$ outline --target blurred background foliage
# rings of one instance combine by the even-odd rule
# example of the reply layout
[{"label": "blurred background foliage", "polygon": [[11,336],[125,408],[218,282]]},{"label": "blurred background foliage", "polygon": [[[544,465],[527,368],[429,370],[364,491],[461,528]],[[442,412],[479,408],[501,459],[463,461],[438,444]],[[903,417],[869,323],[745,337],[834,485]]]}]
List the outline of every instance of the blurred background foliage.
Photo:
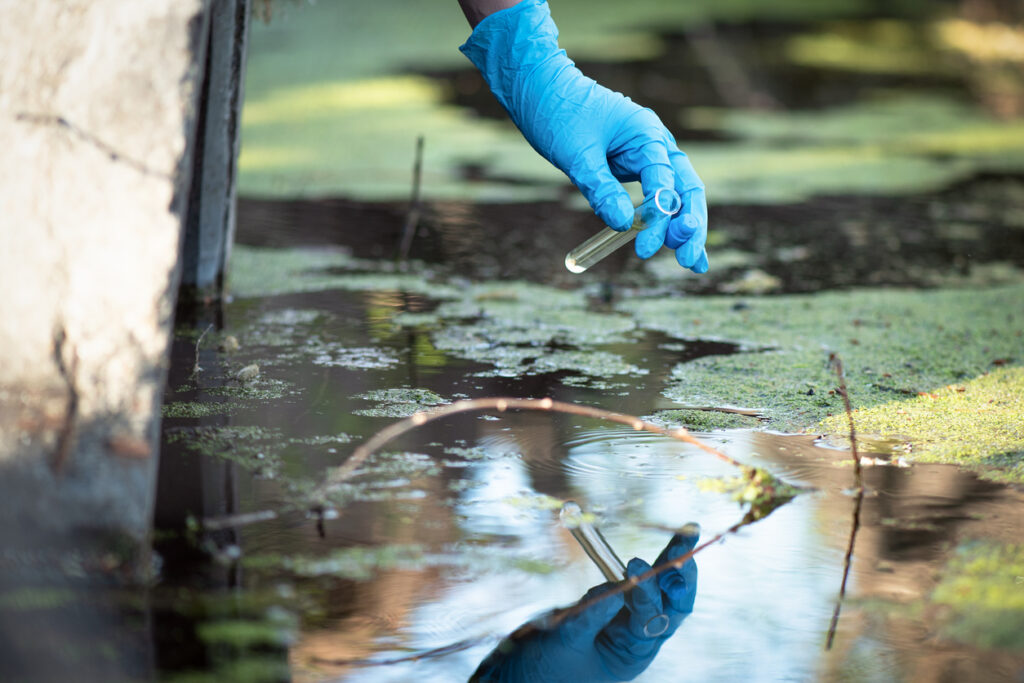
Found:
[{"label": "blurred background foliage", "polygon": [[[657,111],[693,159],[714,203],[796,201],[816,194],[897,193],[931,190],[982,171],[1020,171],[1024,166],[1024,10],[1016,3],[991,0],[877,2],[873,0],[782,1],[726,0],[661,1],[555,0],[551,4],[564,47],[586,74]],[[456,2],[419,3],[409,0],[370,4],[343,0],[256,2],[246,86],[240,192],[252,196],[343,196],[366,200],[407,199],[416,136],[426,136],[423,188],[425,198],[489,201],[531,201],[564,197],[567,181],[521,139],[458,48],[470,32]],[[569,193],[570,202],[583,208],[582,200]]]}]

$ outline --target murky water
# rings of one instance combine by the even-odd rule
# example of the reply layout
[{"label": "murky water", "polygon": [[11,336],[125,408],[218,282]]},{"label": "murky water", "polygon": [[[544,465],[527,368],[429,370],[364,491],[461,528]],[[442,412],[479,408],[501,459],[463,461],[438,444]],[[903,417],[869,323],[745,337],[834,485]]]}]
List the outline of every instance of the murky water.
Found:
[{"label": "murky water", "polygon": [[[619,556],[653,561],[681,524],[699,522],[703,541],[726,535],[694,556],[699,572],[695,608],[637,681],[1024,681],[1018,612],[985,611],[973,623],[948,596],[966,561],[1021,541],[1024,494],[945,465],[906,466],[892,445],[863,438],[865,496],[857,497],[851,455],[806,435],[773,434],[755,414],[687,411],[701,442],[806,490],[761,520],[728,534],[745,509],[712,485],[736,470],[698,447],[615,424],[550,412],[465,413],[426,423],[389,444],[360,467],[359,475],[328,491],[322,484],[360,442],[398,419],[454,400],[492,396],[545,397],[636,414],[660,423],[682,418],[667,388],[691,381],[674,370],[691,362],[770,352],[774,344],[745,345],[742,335],[707,333],[708,320],[677,326],[642,322],[627,308],[638,295],[678,301],[694,294],[734,294],[730,314],[758,308],[757,295],[891,287],[936,288],[1018,285],[1024,260],[1019,162],[1001,149],[1017,150],[1020,97],[996,67],[956,66],[934,35],[947,27],[915,3],[900,7],[860,6],[861,20],[823,23],[807,18],[760,20],[765,8],[683,23],[659,37],[655,59],[580,61],[584,72],[658,110],[694,158],[714,200],[710,274],[683,277],[670,258],[641,263],[624,249],[581,278],[565,272],[560,256],[595,231],[594,218],[573,201],[574,193],[516,157],[518,146],[484,155],[472,135],[481,119],[505,117],[473,71],[423,65],[413,73],[438,100],[396,106],[388,133],[373,140],[373,167],[323,146],[328,138],[347,150],[381,112],[311,107],[302,124],[266,112],[292,109],[291,82],[309,80],[305,95],[352,85],[353,100],[377,87],[408,94],[397,80],[367,83],[356,59],[350,74],[304,52],[310,42],[283,24],[270,27],[251,90],[258,115],[248,124],[242,181],[259,194],[346,192],[350,198],[241,200],[238,238],[249,247],[319,246],[295,262],[235,254],[251,265],[239,297],[221,309],[181,315],[165,418],[158,527],[168,532],[156,546],[164,561],[155,600],[156,657],[165,676],[311,681],[465,681],[506,635],[543,612],[573,604],[603,579],[558,520],[560,502],[574,499],[590,511]],[[411,258],[428,263],[405,270],[387,266],[397,251],[406,210],[408,154],[396,131],[425,131],[433,165]],[[918,355],[949,354],[911,342],[891,353],[885,388],[903,397],[916,393]],[[992,357],[1019,363],[1016,310],[1002,299],[1006,315],[986,319]],[[777,383],[841,412],[827,381],[779,372]],[[622,6],[560,3],[568,27],[591,13],[618,17]],[[826,645],[854,532],[853,564],[830,651]],[[318,71],[301,77],[276,68],[300,52]],[[992,589],[1015,605],[1017,577],[1002,572]],[[860,346],[860,317],[833,337]],[[584,663],[564,664],[566,680],[585,680]],[[1005,120],[1000,124],[960,105],[967,99]],[[239,339],[239,351],[216,351],[228,334]],[[449,121],[448,104],[475,116]],[[252,363],[260,367],[255,380],[236,379]],[[942,381],[968,379],[979,371],[958,370]],[[210,323],[214,328],[197,355],[195,342]],[[855,371],[875,374],[873,357]],[[397,42],[418,46],[418,31]]]},{"label": "murky water", "polygon": [[[172,533],[156,546],[164,561],[155,620],[158,658],[167,675],[199,669],[218,677],[255,665],[265,680],[464,681],[503,637],[542,612],[574,603],[603,579],[558,520],[558,502],[574,499],[590,510],[620,557],[655,560],[674,528],[697,521],[705,541],[737,524],[744,512],[728,495],[706,491],[703,482],[735,474],[732,467],[688,444],[613,424],[553,413],[469,413],[427,423],[395,441],[364,465],[351,485],[312,506],[308,494],[361,441],[393,420],[441,401],[500,395],[546,397],[650,415],[674,405],[659,395],[672,365],[686,359],[686,342],[647,332],[593,349],[611,349],[643,371],[600,378],[573,370],[506,375],[487,363],[436,350],[429,330],[393,324],[397,313],[434,308],[431,298],[392,291],[328,291],[236,300],[208,317],[181,318],[167,402],[172,407],[223,401],[212,416],[166,418],[157,525]],[[1024,668],[1021,656],[986,652],[940,639],[927,600],[958,545],[973,538],[1013,539],[1021,529],[1022,494],[945,466],[873,465],[865,469],[866,494],[860,516],[851,583],[831,652],[824,648],[842,577],[856,499],[850,453],[818,444],[815,438],[740,429],[698,435],[702,440],[745,464],[761,466],[808,490],[760,521],[699,552],[696,607],[638,680],[1017,680]],[[217,327],[198,352],[203,372],[193,375],[196,336],[212,322]],[[690,357],[736,351],[730,344],[691,345]],[[233,378],[253,362],[260,366],[259,379],[246,383]],[[238,351],[218,351],[215,343],[230,334],[242,344]],[[206,523],[225,526],[219,531],[180,533]]]}]

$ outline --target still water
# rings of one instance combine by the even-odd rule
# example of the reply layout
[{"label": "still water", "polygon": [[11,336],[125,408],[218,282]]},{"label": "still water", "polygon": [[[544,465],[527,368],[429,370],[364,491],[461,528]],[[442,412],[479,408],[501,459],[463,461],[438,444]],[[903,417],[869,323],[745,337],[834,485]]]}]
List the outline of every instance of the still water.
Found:
[{"label": "still water", "polygon": [[[496,396],[540,397],[600,406],[653,419],[674,404],[659,395],[670,367],[688,353],[730,353],[729,345],[700,345],[635,331],[629,344],[606,345],[646,371],[605,379],[563,369],[518,376],[431,346],[431,329],[393,324],[397,314],[436,306],[429,296],[372,289],[357,292],[334,290],[237,299],[216,312],[180,317],[165,419],[157,522],[167,535],[157,546],[164,563],[154,623],[164,676],[225,676],[252,664],[260,679],[311,681],[465,681],[502,638],[544,612],[575,603],[603,577],[559,522],[558,506],[570,498],[585,506],[623,561],[636,556],[652,562],[680,526],[697,521],[706,542],[739,522],[745,511],[726,494],[709,491],[706,482],[736,474],[734,468],[691,445],[619,425],[555,413],[473,412],[426,423],[385,446],[340,490],[319,499],[310,495],[360,441],[411,412],[460,398]],[[841,585],[856,501],[851,453],[820,443],[815,435],[782,435],[750,428],[698,433],[699,439],[739,461],[764,468],[805,491],[761,520],[726,535],[694,556],[699,572],[694,609],[636,681],[923,680],[1020,680],[1024,659],[942,639],[928,599],[959,544],[978,537],[1013,538],[1021,529],[1022,494],[946,466],[905,466],[880,443],[869,450],[851,576],[832,651],[824,647]],[[214,404],[213,415],[176,417],[175,407]],[[235,379],[239,370],[256,363],[261,375],[250,383]],[[241,349],[221,351],[229,334]]]}]

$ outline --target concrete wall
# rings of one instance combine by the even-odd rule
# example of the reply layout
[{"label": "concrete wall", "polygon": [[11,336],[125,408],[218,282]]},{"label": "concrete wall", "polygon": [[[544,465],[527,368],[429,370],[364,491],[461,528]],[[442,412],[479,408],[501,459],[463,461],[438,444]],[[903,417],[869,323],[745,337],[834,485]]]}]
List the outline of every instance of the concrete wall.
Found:
[{"label": "concrete wall", "polygon": [[[0,545],[45,546],[39,535],[84,539],[89,531],[145,539],[150,525],[155,484],[160,402],[180,267],[179,260],[193,168],[193,145],[210,18],[210,0],[0,0],[0,465]],[[214,0],[235,7],[237,0]]]}]

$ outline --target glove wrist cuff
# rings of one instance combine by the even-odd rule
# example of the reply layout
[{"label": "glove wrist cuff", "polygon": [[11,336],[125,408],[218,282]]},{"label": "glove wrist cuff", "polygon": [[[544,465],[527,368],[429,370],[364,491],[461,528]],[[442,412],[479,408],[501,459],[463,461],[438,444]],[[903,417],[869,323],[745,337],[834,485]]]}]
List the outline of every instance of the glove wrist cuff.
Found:
[{"label": "glove wrist cuff", "polygon": [[538,69],[551,69],[555,72],[572,63],[558,45],[558,31],[551,16],[546,0],[523,0],[514,6],[490,15],[478,24],[467,41],[459,48],[479,70],[494,95],[515,121],[515,103],[519,98],[527,76]]}]

